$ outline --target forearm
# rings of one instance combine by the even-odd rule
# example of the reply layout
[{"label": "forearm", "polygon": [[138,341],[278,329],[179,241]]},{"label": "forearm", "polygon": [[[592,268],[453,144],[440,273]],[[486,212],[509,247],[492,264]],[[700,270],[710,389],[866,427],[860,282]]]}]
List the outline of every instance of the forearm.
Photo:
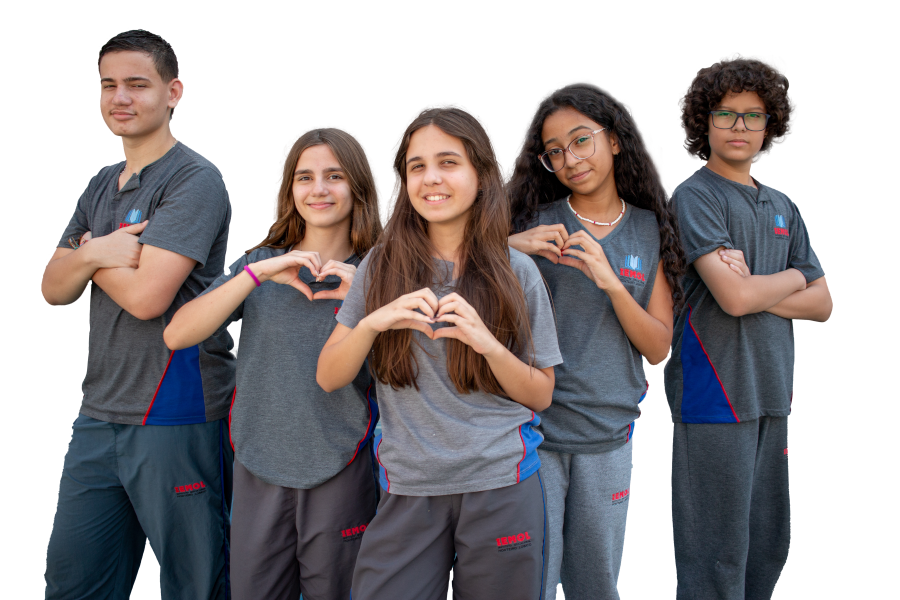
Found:
[{"label": "forearm", "polygon": [[805,286],[805,281],[801,273],[796,268],[769,275],[753,275],[746,277],[735,276],[727,284],[716,289],[711,288],[714,297],[724,311],[732,316],[738,317],[765,311]]},{"label": "forearm", "polygon": [[95,265],[90,259],[87,249],[83,247],[77,250],[57,249],[44,271],[41,288],[44,299],[51,305],[62,305],[69,304],[77,300],[81,295],[97,269]]},{"label": "forearm", "polygon": [[322,389],[329,392],[339,389],[351,383],[358,374],[373,345],[378,332],[368,327],[364,318],[340,340],[332,343],[326,343],[318,358],[316,380]]},{"label": "forearm", "polygon": [[498,344],[497,350],[484,355],[492,372],[507,395],[513,400],[534,411],[541,411],[550,406],[555,381],[552,367],[543,370],[529,366],[513,354],[506,348]]},{"label": "forearm", "polygon": [[822,322],[827,321],[831,314],[833,305],[829,290],[823,277],[810,283],[805,290],[795,292],[773,306],[770,307],[765,311],[787,319],[801,319]]},{"label": "forearm", "polygon": [[171,298],[166,302],[160,301],[158,295],[152,292],[152,282],[147,280],[146,275],[140,268],[129,268],[121,267],[99,269],[94,274],[92,279],[115,303],[135,317],[142,320],[148,320],[161,316],[172,302]]},{"label": "forearm", "polygon": [[624,286],[619,286],[607,292],[619,321],[629,340],[641,354],[653,365],[660,363],[668,354],[672,339],[672,329],[643,309],[632,296]]},{"label": "forearm", "polygon": [[177,311],[163,333],[165,342],[170,349],[175,350],[189,347],[199,343],[211,336],[257,286],[247,272],[241,272],[232,279],[218,288],[191,301]]}]

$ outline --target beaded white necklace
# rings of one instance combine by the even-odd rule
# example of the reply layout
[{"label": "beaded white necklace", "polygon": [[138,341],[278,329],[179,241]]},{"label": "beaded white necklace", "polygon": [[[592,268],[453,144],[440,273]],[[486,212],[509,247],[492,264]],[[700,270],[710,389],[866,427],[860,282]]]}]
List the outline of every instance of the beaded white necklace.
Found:
[{"label": "beaded white necklace", "polygon": [[617,218],[611,222],[607,223],[596,221],[582,216],[575,211],[570,202],[570,195],[567,198],[567,205],[576,217],[581,220],[599,226],[612,226],[619,222],[622,218],[625,212],[625,203],[623,199],[619,198],[622,205],[621,211]]}]

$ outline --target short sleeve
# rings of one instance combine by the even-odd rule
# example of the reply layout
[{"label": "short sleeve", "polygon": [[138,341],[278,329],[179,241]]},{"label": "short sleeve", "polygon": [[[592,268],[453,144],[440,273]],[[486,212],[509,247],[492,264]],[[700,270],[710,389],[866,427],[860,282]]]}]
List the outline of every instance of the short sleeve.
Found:
[{"label": "short sleeve", "polygon": [[358,267],[349,291],[343,301],[340,309],[335,317],[339,323],[349,328],[355,328],[358,323],[366,316],[365,308],[366,302],[367,284],[369,260],[373,253],[370,252],[362,261]]},{"label": "short sleeve", "polygon": [[[521,266],[515,270],[522,284],[529,315],[534,353],[534,367],[541,369],[557,365],[563,362],[558,343],[556,321],[549,295],[539,270],[530,258],[526,257]],[[529,356],[529,349],[527,348],[518,357],[527,363]]]},{"label": "short sleeve", "polygon": [[682,242],[688,265],[719,247],[733,249],[733,244],[727,228],[726,212],[723,205],[711,193],[691,187],[681,187],[673,194],[672,203],[675,209]]},{"label": "short sleeve", "polygon": [[[228,273],[223,273],[205,290],[200,295],[204,295],[218,288],[231,280],[243,270],[245,266],[251,262],[256,262],[250,260],[251,255],[243,254],[240,258],[231,265]],[[223,324],[222,328],[227,327],[228,324],[242,319],[243,315],[244,302],[241,302]]]},{"label": "short sleeve", "polygon": [[183,255],[196,261],[203,266],[215,241],[219,237],[228,214],[228,194],[221,176],[213,168],[197,165],[190,165],[177,172],[168,183],[161,199],[139,241]]},{"label": "short sleeve", "polygon": [[793,218],[789,224],[791,251],[789,267],[800,271],[809,283],[824,276],[824,272],[815,253],[811,247],[806,226],[796,206],[792,203]]},{"label": "short sleeve", "polygon": [[63,234],[58,243],[57,248],[64,248],[71,249],[72,247],[69,243],[69,239],[74,239],[76,242],[85,233],[91,230],[86,208],[87,203],[92,192],[92,188],[96,180],[96,176],[82,194],[78,201],[74,212]]}]

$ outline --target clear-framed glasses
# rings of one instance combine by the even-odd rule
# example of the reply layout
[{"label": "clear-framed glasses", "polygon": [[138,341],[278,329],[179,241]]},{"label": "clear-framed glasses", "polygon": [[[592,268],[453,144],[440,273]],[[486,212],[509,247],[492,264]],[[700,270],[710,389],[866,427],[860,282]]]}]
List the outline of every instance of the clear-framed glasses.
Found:
[{"label": "clear-framed glasses", "polygon": [[712,117],[712,123],[715,128],[724,129],[732,129],[736,124],[738,118],[742,118],[745,128],[750,131],[761,131],[766,128],[770,115],[766,113],[756,112],[741,113],[732,111],[718,110],[709,112]]},{"label": "clear-framed glasses", "polygon": [[541,163],[548,171],[553,172],[560,171],[565,165],[565,152],[567,151],[575,158],[579,160],[587,159],[593,155],[595,151],[594,135],[606,129],[601,128],[588,133],[582,134],[575,138],[565,149],[561,148],[553,148],[544,152],[539,155],[539,159]]}]

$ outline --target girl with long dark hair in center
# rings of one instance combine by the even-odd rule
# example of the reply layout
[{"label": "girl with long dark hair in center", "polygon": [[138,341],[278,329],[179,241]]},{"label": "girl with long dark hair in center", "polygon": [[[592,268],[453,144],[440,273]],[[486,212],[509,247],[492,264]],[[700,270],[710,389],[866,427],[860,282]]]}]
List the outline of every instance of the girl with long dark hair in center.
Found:
[{"label": "girl with long dark hair in center", "polygon": [[509,211],[497,162],[485,131],[471,115],[453,108],[425,110],[406,130],[393,165],[401,181],[396,205],[380,242],[362,263],[337,318],[339,323],[320,356],[317,379],[326,391],[349,383],[368,355],[377,386],[384,434],[375,447],[383,493],[378,513],[366,529],[353,581],[353,599],[444,600],[452,566],[454,594],[466,598],[541,598],[544,569],[544,503],[537,456],[539,412],[549,405],[553,387],[553,368],[560,360],[549,299],[537,268],[528,257],[507,247]]}]

